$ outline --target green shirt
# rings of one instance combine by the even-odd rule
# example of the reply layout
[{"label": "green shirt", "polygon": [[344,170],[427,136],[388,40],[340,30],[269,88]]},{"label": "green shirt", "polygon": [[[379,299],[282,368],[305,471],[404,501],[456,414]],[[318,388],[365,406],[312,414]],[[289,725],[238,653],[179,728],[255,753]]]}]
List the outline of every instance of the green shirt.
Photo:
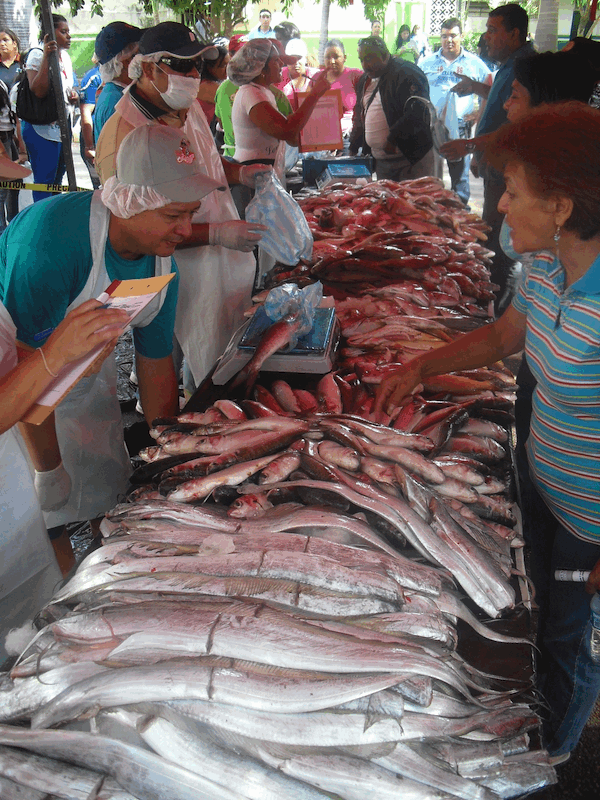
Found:
[{"label": "green shirt", "polygon": [[[224,133],[224,142],[223,155],[233,158],[235,150],[235,140],[232,122],[232,108],[235,94],[239,88],[228,79],[225,79],[218,87],[215,97],[215,116],[220,120]],[[277,107],[281,114],[287,117],[292,113],[292,108],[288,99],[281,90],[272,85],[270,89],[274,96],[276,101]]]}]

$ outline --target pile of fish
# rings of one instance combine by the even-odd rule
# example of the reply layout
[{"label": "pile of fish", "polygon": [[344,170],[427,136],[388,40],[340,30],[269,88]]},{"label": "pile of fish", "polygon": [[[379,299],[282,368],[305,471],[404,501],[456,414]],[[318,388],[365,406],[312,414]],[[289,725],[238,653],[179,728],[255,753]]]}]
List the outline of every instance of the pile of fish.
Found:
[{"label": "pile of fish", "polygon": [[478,495],[451,500],[455,459],[444,459],[427,436],[378,425],[344,414],[248,416],[261,410],[258,401],[220,401],[201,414],[181,414],[177,420],[157,422],[153,430],[157,443],[135,475],[141,486],[102,521],[103,547],[90,554],[44,612],[46,623],[4,680],[0,694],[0,780],[40,791],[39,797],[83,797],[96,785],[98,798],[261,798],[384,797],[489,799],[518,796],[556,780],[544,751],[531,747],[530,736],[540,722],[525,700],[531,687],[479,671],[458,654],[457,618],[462,618],[477,636],[529,651],[529,641],[505,636],[480,621],[461,599],[465,593],[492,618],[514,608],[511,547],[522,544],[512,528],[477,517]]},{"label": "pile of fish", "polygon": [[400,183],[384,180],[373,182],[364,187],[336,184],[298,199],[314,237],[313,260],[298,265],[294,270],[284,267],[276,269],[271,279],[272,284],[288,280],[320,279],[327,289],[360,294],[373,288],[402,280],[414,282],[439,295],[440,304],[463,294],[468,305],[493,299],[494,285],[489,282],[489,267],[491,253],[485,246],[487,226],[479,217],[467,211],[457,196],[445,188],[440,180],[429,177]]},{"label": "pile of fish", "polygon": [[[330,190],[321,202],[303,201],[315,233],[316,273],[336,278],[336,308],[345,338],[337,371],[296,387],[279,378],[267,383],[260,374],[261,353],[236,381],[247,383],[245,400],[219,399],[205,411],[156,421],[150,432],[157,443],[143,452],[127,501],[108,512],[101,525],[103,546],[89,554],[40,615],[41,629],[0,683],[0,796],[5,800],[314,800],[398,800],[496,800],[524,795],[557,781],[539,742],[539,719],[530,705],[535,699],[527,668],[523,680],[484,672],[465,657],[464,638],[475,641],[478,653],[502,647],[531,663],[531,640],[500,633],[493,621],[513,616],[518,603],[514,550],[524,545],[515,527],[506,426],[512,423],[514,380],[500,364],[489,370],[435,378],[389,416],[373,418],[373,385],[414,354],[486,320],[490,289],[483,271],[482,228],[434,178],[397,185],[389,182]],[[356,296],[367,284],[338,278],[355,269],[335,266],[334,251],[354,254],[363,238],[362,258],[382,259],[367,247],[390,247],[403,272],[369,281],[369,296]],[[367,234],[396,236],[394,244],[364,243]],[[445,269],[434,294],[425,282],[439,276],[439,264]]]}]

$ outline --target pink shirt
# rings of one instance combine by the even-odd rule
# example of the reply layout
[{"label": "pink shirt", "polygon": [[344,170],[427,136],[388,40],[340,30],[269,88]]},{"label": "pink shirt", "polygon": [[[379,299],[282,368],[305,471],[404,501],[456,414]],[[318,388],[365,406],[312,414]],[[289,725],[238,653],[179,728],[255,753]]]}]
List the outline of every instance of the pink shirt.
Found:
[{"label": "pink shirt", "polygon": [[[353,111],[356,101],[356,92],[355,87],[358,80],[363,74],[361,69],[345,67],[341,75],[331,85],[331,89],[340,89],[342,97],[343,115],[345,116]],[[314,76],[315,80],[321,75],[323,71]]]},{"label": "pink shirt", "polygon": [[305,75],[303,84],[298,88],[296,88],[291,80],[283,86],[283,92],[289,100],[292,107],[293,111],[297,110],[300,104],[299,92],[308,92],[313,81],[308,75]]}]

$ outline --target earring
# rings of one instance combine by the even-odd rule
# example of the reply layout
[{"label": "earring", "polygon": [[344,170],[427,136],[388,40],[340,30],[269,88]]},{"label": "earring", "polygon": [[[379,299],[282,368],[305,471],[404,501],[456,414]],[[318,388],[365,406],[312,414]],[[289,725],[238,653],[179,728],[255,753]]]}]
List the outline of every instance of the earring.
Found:
[{"label": "earring", "polygon": [[561,229],[559,225],[557,225],[556,230],[553,237],[555,242],[558,244],[560,237],[561,233]]}]

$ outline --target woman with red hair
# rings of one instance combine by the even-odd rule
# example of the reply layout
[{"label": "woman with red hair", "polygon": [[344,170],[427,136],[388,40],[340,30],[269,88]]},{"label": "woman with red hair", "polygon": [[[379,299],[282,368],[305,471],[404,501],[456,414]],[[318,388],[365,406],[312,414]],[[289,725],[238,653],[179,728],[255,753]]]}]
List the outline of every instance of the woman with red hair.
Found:
[{"label": "woman with red hair", "polygon": [[[402,398],[430,376],[488,365],[524,349],[536,382],[527,451],[531,475],[552,519],[542,536],[531,541],[532,573],[539,608],[537,685],[548,707],[542,712],[544,741],[553,763],[565,762],[578,741],[600,690],[600,667],[590,655],[590,598],[600,587],[600,113],[578,101],[539,106],[519,121],[504,126],[484,140],[484,157],[504,174],[507,188],[498,205],[510,228],[515,251],[538,253],[513,302],[497,321],[459,338],[451,344],[416,357],[380,385],[376,407],[389,413]],[[555,569],[591,571],[587,584],[554,581]]]}]

